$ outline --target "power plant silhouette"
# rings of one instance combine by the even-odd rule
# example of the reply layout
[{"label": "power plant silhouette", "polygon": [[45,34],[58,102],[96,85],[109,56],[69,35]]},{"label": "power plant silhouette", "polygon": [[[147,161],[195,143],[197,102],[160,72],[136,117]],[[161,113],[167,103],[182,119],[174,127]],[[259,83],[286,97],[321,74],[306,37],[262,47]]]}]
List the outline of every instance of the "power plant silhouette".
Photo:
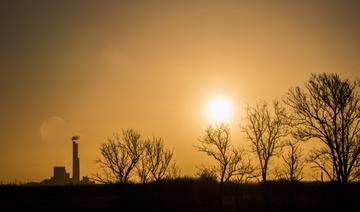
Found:
[{"label": "power plant silhouette", "polygon": [[79,156],[78,145],[80,137],[78,136],[74,136],[72,138],[71,137],[73,149],[72,147],[73,152],[72,169],[72,178],[70,178],[70,174],[66,171],[65,166],[55,166],[53,169],[53,175],[50,179],[46,179],[39,183],[41,185],[66,185],[87,184],[93,184],[95,183],[89,179],[91,178],[84,176],[82,180],[80,180],[80,161]]},{"label": "power plant silhouette", "polygon": [[78,146],[79,136],[74,136],[72,137],[73,147],[73,173],[72,182],[75,184],[79,183],[80,179],[80,167],[78,153]]}]

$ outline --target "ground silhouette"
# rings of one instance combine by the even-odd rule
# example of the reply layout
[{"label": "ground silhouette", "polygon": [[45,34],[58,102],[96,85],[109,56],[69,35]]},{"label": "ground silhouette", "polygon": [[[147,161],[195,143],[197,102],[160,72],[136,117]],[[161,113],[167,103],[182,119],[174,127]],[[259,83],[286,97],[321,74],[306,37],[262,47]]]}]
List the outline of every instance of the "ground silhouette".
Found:
[{"label": "ground silhouette", "polygon": [[269,182],[265,184],[240,184],[230,183],[222,184],[211,181],[184,178],[172,180],[142,184],[134,184],[67,186],[0,186],[0,199],[2,211],[127,211],[278,211],[350,211],[360,211],[358,200],[360,193],[360,183],[353,183],[349,185],[329,183],[303,183]]}]

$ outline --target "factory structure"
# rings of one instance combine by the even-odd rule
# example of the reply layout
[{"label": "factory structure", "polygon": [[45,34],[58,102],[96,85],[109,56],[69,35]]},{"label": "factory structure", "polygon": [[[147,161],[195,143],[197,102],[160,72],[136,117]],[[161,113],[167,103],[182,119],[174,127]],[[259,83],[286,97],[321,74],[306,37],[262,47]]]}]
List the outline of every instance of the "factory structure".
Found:
[{"label": "factory structure", "polygon": [[79,136],[74,136],[72,137],[73,149],[73,174],[72,181],[74,184],[78,184],[80,181],[80,161],[78,155],[78,146]]},{"label": "factory structure", "polygon": [[93,184],[95,183],[89,179],[91,178],[84,176],[82,180],[80,180],[80,163],[78,147],[80,137],[78,136],[73,136],[71,140],[72,140],[72,148],[73,152],[72,157],[73,155],[72,166],[72,177],[70,177],[70,173],[66,172],[65,166],[55,166],[53,169],[53,176],[49,179],[45,179],[39,184],[44,185],[67,185],[88,184]]}]

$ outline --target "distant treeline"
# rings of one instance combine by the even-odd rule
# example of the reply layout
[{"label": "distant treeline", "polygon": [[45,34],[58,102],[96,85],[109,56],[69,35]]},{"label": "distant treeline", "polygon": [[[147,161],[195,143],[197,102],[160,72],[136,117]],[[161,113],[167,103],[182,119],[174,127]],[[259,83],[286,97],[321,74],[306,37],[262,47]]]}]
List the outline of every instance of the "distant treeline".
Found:
[{"label": "distant treeline", "polygon": [[[360,98],[359,93],[360,81],[342,80],[338,74],[313,74],[304,87],[295,87],[290,89],[281,100],[274,100],[272,104],[262,101],[253,106],[246,107],[246,118],[239,128],[245,134],[251,149],[236,147],[230,142],[230,128],[224,123],[208,127],[195,145],[197,150],[205,153],[214,160],[215,165],[198,168],[197,178],[223,183],[236,182],[241,183],[258,181],[267,182],[271,171],[271,180],[275,180],[295,182],[303,180],[305,163],[309,165],[312,169],[320,174],[320,181],[334,181],[346,184],[360,179]],[[93,176],[98,182],[107,183],[123,183],[136,182],[145,183],[170,179],[177,179],[180,175],[180,169],[173,161],[173,151],[166,147],[162,138],[156,137],[143,139],[138,131],[132,129],[126,129],[120,134],[115,134],[99,147],[101,155],[97,160],[99,171]],[[306,153],[301,146],[305,141],[317,143],[317,147]],[[272,162],[275,156],[282,161],[275,168]],[[251,159],[250,155],[255,156],[256,160]]]}]

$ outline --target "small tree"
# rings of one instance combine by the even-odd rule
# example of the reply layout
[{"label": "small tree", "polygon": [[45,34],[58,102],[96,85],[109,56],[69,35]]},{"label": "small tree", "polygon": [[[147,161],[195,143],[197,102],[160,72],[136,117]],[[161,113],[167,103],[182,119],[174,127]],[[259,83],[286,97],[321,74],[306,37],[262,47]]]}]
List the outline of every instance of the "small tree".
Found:
[{"label": "small tree", "polygon": [[101,157],[96,160],[96,163],[98,163],[102,172],[96,174],[95,179],[103,183],[128,183],[129,179],[140,159],[144,149],[140,138],[140,134],[136,131],[132,129],[122,130],[122,135],[114,134],[113,138],[109,138],[106,143],[101,144],[100,149]]},{"label": "small tree", "polygon": [[204,136],[199,139],[200,145],[195,147],[200,151],[205,153],[213,158],[216,162],[216,166],[207,170],[213,170],[216,172],[217,176],[221,183],[227,182],[236,176],[246,175],[252,170],[248,167],[251,167],[250,161],[245,161],[244,157],[244,151],[242,150],[233,148],[230,143],[230,130],[228,126],[224,124],[222,124],[215,127],[209,126],[206,130]]},{"label": "small tree", "polygon": [[145,154],[144,160],[147,160],[148,168],[150,172],[152,178],[156,181],[158,181],[164,178],[168,173],[173,155],[173,151],[170,150],[165,148],[162,138],[159,138],[153,137],[152,140],[148,139],[145,143]]},{"label": "small tree", "polygon": [[216,182],[217,180],[217,175],[216,170],[210,167],[201,167],[199,168],[198,169],[196,175],[197,178],[202,181],[212,182]]},{"label": "small tree", "polygon": [[288,181],[292,182],[299,181],[303,179],[303,173],[304,165],[302,149],[301,150],[300,145],[298,142],[290,141],[287,144],[288,149],[289,149],[286,154],[281,156],[283,161],[283,166],[281,171],[280,169],[279,177]]},{"label": "small tree", "polygon": [[251,149],[256,155],[258,159],[261,171],[261,174],[263,182],[267,181],[268,170],[270,159],[274,156],[279,154],[281,150],[284,145],[282,139],[288,135],[288,124],[285,109],[281,107],[278,101],[274,101],[273,106],[273,112],[270,111],[266,102],[260,103],[255,108],[247,107],[247,124],[242,127],[244,133],[246,133],[247,137],[251,142]]},{"label": "small tree", "polygon": [[137,167],[137,172],[140,179],[143,184],[152,180],[157,181],[161,180],[165,178],[171,178],[175,177],[179,174],[180,170],[178,168],[175,163],[171,163],[173,156],[173,151],[166,148],[163,142],[162,138],[153,137],[152,139],[147,139],[144,143],[144,151],[140,161]]}]

